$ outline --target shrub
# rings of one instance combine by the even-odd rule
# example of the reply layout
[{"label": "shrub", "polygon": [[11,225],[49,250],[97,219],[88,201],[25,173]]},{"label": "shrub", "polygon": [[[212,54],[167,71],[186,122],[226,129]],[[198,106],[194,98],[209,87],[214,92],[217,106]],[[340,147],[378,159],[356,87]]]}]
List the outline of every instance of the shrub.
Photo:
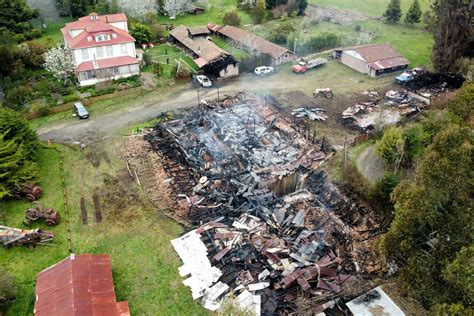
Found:
[{"label": "shrub", "polygon": [[301,45],[300,50],[300,54],[307,54],[326,49],[332,48],[338,46],[340,43],[340,38],[336,34],[332,33],[323,33],[312,37]]},{"label": "shrub", "polygon": [[50,114],[51,109],[50,107],[45,100],[40,100],[32,103],[30,108],[30,112],[34,113],[38,113],[39,116],[46,116]]},{"label": "shrub", "polygon": [[356,32],[360,32],[361,30],[361,26],[360,25],[356,25],[355,30]]},{"label": "shrub", "polygon": [[163,68],[161,64],[157,63],[156,62],[153,66],[153,70],[152,68],[153,73],[157,76],[161,76],[163,72]]},{"label": "shrub", "polygon": [[6,95],[6,99],[11,108],[17,108],[21,107],[25,105],[30,101],[31,101],[33,95],[33,91],[31,87],[29,86],[20,85],[14,87],[7,91]]},{"label": "shrub", "polygon": [[161,39],[165,37],[165,33],[166,29],[165,26],[161,25],[157,23],[153,23],[150,28],[151,35],[150,40],[153,42],[157,42]]},{"label": "shrub", "polygon": [[62,99],[63,103],[67,103],[79,100],[80,99],[78,95],[75,93],[73,94],[67,95],[62,97]]},{"label": "shrub", "polygon": [[240,26],[241,21],[236,11],[231,11],[226,13],[223,19],[224,24],[234,26]]},{"label": "shrub", "polygon": [[11,275],[6,272],[3,268],[0,268],[0,314],[3,314],[11,303],[12,303],[15,298],[16,293],[16,289],[13,284],[13,279]]},{"label": "shrub", "polygon": [[376,143],[376,152],[380,158],[382,158],[385,162],[389,164],[393,164],[400,159],[403,151],[404,139],[401,131],[399,128],[391,127],[384,131],[382,138]]},{"label": "shrub", "polygon": [[294,28],[292,24],[288,21],[286,21],[286,22],[278,24],[271,29],[270,31],[269,40],[273,42],[281,44],[287,42],[288,35],[294,31]]},{"label": "shrub", "polygon": [[143,61],[145,65],[145,66],[149,66],[153,64],[153,60],[151,55],[148,53],[143,53]]}]

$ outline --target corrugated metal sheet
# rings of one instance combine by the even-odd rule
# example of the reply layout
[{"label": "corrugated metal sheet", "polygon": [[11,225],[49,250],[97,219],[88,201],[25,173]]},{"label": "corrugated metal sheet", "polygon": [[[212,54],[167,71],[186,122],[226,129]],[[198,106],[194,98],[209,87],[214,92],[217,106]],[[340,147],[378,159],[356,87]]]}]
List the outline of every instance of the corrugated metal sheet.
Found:
[{"label": "corrugated metal sheet", "polygon": [[36,290],[35,315],[109,315],[126,316],[130,314],[127,302],[123,302],[117,303],[116,300],[109,255],[99,255],[85,254],[83,255],[73,255],[39,273],[37,279]]}]

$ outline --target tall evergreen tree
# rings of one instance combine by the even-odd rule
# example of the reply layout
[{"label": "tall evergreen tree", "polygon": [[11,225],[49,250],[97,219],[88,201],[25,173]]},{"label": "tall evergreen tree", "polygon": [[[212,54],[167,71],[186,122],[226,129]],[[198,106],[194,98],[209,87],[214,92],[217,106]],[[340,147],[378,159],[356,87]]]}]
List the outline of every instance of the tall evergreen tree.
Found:
[{"label": "tall evergreen tree", "polygon": [[389,23],[398,23],[401,17],[401,11],[400,0],[391,0],[389,4],[388,5],[386,12],[384,13],[384,17],[386,18]]},{"label": "tall evergreen tree", "polygon": [[[15,34],[18,41],[23,41],[34,37],[33,27],[30,21],[35,18],[39,15],[38,11],[31,9],[25,1],[26,0],[0,0],[0,30],[6,30],[11,33]],[[38,30],[35,31],[41,34]]]},{"label": "tall evergreen tree", "polygon": [[460,71],[459,60],[464,57],[470,58],[474,57],[474,37],[472,23],[474,16],[473,4],[467,0],[434,0],[433,9],[437,22],[434,33],[435,43],[433,49],[432,60],[436,71],[443,73],[454,73]]},{"label": "tall evergreen tree", "polygon": [[414,0],[408,11],[405,16],[405,23],[411,24],[418,23],[422,20],[421,19],[422,12],[420,7],[419,0]]},{"label": "tall evergreen tree", "polygon": [[4,138],[4,134],[0,134],[0,199],[1,199],[11,196],[24,184],[35,179],[38,173],[36,164],[30,160],[24,145],[18,146],[13,139],[6,141]]},{"label": "tall evergreen tree", "polygon": [[0,133],[5,141],[13,140],[18,148],[23,145],[25,149],[26,153],[30,158],[31,160],[35,160],[35,156],[39,145],[36,132],[30,128],[27,122],[19,117],[18,113],[12,110],[0,107]]}]

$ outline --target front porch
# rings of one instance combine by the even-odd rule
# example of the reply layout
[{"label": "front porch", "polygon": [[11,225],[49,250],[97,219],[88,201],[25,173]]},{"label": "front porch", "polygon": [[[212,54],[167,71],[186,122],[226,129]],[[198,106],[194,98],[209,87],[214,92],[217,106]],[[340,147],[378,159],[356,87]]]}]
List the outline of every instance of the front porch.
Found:
[{"label": "front porch", "polygon": [[132,76],[140,73],[139,64],[131,64],[117,67],[113,67],[100,69],[95,69],[84,71],[80,71],[77,76],[80,86],[84,86],[96,84],[100,82],[104,82]]}]

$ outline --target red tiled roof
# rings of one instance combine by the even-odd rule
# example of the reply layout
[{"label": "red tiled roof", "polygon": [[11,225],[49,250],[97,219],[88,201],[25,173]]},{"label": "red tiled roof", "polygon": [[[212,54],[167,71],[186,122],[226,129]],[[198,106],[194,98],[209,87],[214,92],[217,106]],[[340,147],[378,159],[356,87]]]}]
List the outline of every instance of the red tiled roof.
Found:
[{"label": "red tiled roof", "polygon": [[112,23],[116,22],[127,21],[128,20],[126,15],[124,13],[120,13],[107,15],[96,15],[98,14],[93,12],[87,16],[79,18],[78,20],[81,21],[87,21],[91,20],[91,16],[97,16],[99,20],[100,20],[107,23]]},{"label": "red tiled roof", "polygon": [[[126,21],[127,19],[124,13],[111,15],[99,16],[97,20],[91,20],[91,16],[82,17],[77,21],[68,23],[61,30],[68,47],[75,49],[124,43],[134,42],[136,40],[126,31],[108,24],[113,22]],[[107,34],[111,37],[109,41],[96,42],[95,36],[99,34]],[[71,30],[83,30],[82,32],[74,37],[71,36]],[[88,41],[88,37],[92,37],[92,41]]]},{"label": "red tiled roof", "polygon": [[130,313],[127,302],[116,302],[115,292],[114,288],[109,255],[99,255],[85,254],[83,255],[73,255],[39,273],[37,279],[36,290],[35,315],[55,316],[56,315],[95,315],[128,316]]},{"label": "red tiled roof", "polygon": [[104,59],[99,59],[95,61],[96,66],[94,65],[94,61],[87,61],[80,64],[76,67],[77,72],[87,71],[95,69],[102,69],[121,66],[126,65],[137,64],[139,63],[138,59],[130,56],[122,56],[120,57],[116,57]]}]

